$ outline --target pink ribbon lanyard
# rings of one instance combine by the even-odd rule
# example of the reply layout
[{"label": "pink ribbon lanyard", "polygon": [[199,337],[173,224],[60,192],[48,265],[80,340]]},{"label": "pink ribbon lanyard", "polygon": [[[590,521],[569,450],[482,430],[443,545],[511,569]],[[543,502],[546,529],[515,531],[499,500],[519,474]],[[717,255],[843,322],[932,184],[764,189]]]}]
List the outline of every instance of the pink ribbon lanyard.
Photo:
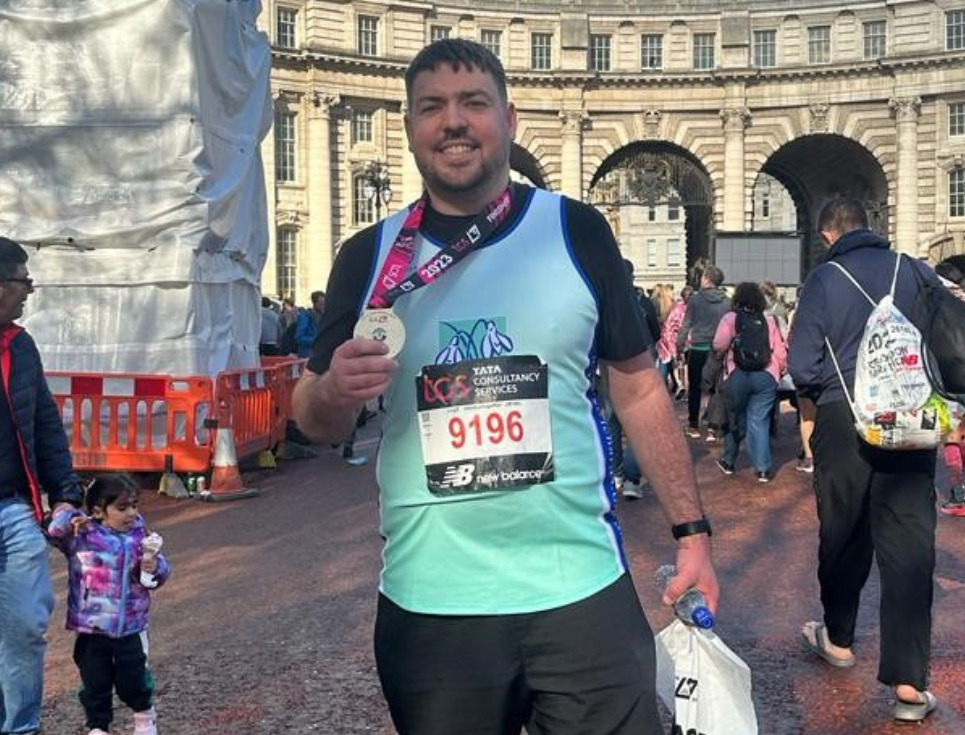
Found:
[{"label": "pink ribbon lanyard", "polygon": [[485,212],[475,217],[464,233],[445,247],[431,259],[407,275],[415,255],[415,241],[422,223],[428,202],[426,194],[413,205],[392,245],[379,274],[375,287],[367,304],[368,308],[388,308],[402,295],[416,290],[436,280],[477,247],[484,243],[508,216],[512,202],[511,187],[507,187],[501,194],[487,206]]}]

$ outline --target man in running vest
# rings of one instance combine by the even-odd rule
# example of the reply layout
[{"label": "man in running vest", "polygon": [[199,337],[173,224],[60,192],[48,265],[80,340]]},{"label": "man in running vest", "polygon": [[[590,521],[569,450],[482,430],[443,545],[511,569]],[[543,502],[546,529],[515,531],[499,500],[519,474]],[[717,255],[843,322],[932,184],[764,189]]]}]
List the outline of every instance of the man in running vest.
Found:
[{"label": "man in running vest", "polygon": [[655,701],[654,640],[630,580],[614,509],[616,498],[606,431],[593,383],[598,363],[607,374],[612,400],[678,539],[677,569],[665,602],[696,586],[714,609],[719,591],[711,562],[710,529],[702,510],[691,461],[649,349],[650,341],[612,233],[601,215],[584,204],[509,181],[510,150],[517,123],[501,64],[486,48],[465,39],[444,39],[421,50],[406,72],[408,140],[427,190],[417,203],[351,238],[340,250],[329,282],[327,306],[307,372],[296,388],[293,405],[300,428],[316,441],[339,441],[349,434],[364,403],[384,393],[386,413],[378,466],[384,557],[375,639],[379,675],[395,726],[407,735],[449,735],[456,732],[514,733],[636,735],[662,733]]}]

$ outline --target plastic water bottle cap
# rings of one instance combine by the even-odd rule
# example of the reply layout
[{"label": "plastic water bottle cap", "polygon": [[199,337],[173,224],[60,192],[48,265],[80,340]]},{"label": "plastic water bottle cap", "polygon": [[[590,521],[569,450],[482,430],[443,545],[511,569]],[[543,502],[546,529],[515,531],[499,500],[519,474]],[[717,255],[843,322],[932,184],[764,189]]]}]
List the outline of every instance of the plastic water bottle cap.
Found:
[{"label": "plastic water bottle cap", "polygon": [[699,607],[694,609],[691,617],[696,626],[703,629],[709,629],[713,627],[715,623],[715,618],[709,609],[705,607]]}]

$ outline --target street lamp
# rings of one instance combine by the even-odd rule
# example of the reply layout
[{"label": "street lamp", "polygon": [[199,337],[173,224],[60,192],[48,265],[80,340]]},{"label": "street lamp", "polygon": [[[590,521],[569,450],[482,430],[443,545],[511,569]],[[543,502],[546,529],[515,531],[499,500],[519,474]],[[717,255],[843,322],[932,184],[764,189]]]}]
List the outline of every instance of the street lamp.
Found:
[{"label": "street lamp", "polygon": [[375,206],[376,220],[381,219],[381,204],[388,205],[392,195],[391,184],[387,167],[379,161],[374,161],[367,166],[363,172],[364,180],[364,194],[369,201],[374,201]]}]

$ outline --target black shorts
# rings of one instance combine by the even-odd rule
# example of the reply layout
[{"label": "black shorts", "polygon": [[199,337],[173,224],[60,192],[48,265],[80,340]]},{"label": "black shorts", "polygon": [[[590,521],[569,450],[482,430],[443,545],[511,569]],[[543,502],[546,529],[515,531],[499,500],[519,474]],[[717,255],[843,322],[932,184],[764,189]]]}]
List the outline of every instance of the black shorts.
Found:
[{"label": "black shorts", "polygon": [[588,599],[556,609],[528,614],[484,616],[450,616],[410,613],[380,595],[375,633],[375,650],[380,680],[396,728],[401,735],[518,735],[524,725],[530,735],[657,735],[663,733],[656,704],[654,639],[628,574]]}]

